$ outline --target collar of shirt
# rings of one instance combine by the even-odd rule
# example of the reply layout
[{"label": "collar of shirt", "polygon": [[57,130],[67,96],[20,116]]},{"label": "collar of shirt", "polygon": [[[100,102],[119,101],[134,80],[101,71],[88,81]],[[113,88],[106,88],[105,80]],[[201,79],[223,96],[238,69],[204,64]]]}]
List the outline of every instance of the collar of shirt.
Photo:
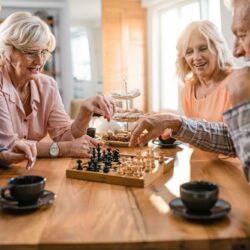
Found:
[{"label": "collar of shirt", "polygon": [[[5,70],[3,70],[2,73],[2,92],[3,92],[9,96],[11,102],[15,103],[20,106],[21,105],[21,101],[20,100],[18,101],[20,102],[16,101],[21,98],[17,98],[17,94],[18,95],[16,90],[11,82],[8,72]],[[34,80],[31,80],[30,82],[31,94],[31,102],[32,108],[36,108],[36,102],[40,103],[40,98],[36,84]]]}]

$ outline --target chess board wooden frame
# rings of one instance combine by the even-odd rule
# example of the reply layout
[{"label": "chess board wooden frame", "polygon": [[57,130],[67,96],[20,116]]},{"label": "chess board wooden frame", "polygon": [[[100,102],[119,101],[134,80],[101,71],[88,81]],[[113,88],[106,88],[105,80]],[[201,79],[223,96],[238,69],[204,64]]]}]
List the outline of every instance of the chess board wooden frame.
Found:
[{"label": "chess board wooden frame", "polygon": [[169,157],[164,157],[164,161],[160,165],[159,160],[155,159],[155,167],[151,171],[147,173],[143,173],[143,176],[140,177],[138,176],[123,175],[116,172],[102,173],[104,172],[95,172],[84,170],[77,170],[76,161],[72,160],[70,167],[66,171],[66,177],[71,178],[84,180],[91,181],[100,182],[112,184],[129,186],[138,187],[144,187],[148,185],[161,176],[172,169],[174,164],[174,159]]}]

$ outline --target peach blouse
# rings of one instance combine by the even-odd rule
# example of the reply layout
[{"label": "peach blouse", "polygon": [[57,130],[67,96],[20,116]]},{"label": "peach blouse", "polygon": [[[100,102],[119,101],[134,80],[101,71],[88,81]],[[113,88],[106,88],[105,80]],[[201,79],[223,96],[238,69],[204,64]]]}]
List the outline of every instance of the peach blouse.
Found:
[{"label": "peach blouse", "polygon": [[195,89],[194,85],[190,84],[185,85],[181,92],[181,98],[182,106],[185,116],[190,118],[204,120],[212,122],[223,122],[223,113],[227,110],[232,107],[229,99],[229,95],[224,84],[225,83],[220,83],[218,87],[211,93],[205,97],[200,99],[196,99],[195,94]]},{"label": "peach blouse", "polygon": [[42,74],[39,75],[36,80],[30,80],[31,96],[31,104],[32,112],[27,116],[26,116],[22,103],[16,90],[11,82],[10,78],[6,70],[3,67],[0,73],[0,142],[1,146],[8,147],[16,138],[39,141],[49,133],[50,137],[55,141],[66,140],[72,140],[73,136],[71,133],[71,122],[69,117],[65,111],[58,89],[56,82],[49,76]]}]

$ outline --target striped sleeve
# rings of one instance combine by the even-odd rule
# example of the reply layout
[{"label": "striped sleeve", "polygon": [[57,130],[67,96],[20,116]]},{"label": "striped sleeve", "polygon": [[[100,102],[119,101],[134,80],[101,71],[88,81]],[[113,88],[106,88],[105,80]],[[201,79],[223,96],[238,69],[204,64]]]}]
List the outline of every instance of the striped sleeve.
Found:
[{"label": "striped sleeve", "polygon": [[244,169],[244,171],[248,180],[250,180],[250,102],[245,102],[235,107],[224,113],[224,118],[225,122],[228,126],[229,131],[234,142],[235,147],[237,154],[241,161],[241,163]]},{"label": "striped sleeve", "polygon": [[189,119],[182,117],[182,125],[178,132],[173,134],[173,136],[180,140],[191,144],[203,150],[219,153],[230,156],[236,156],[236,154],[233,142],[229,133],[228,128],[226,124],[221,122],[211,122],[201,121]]}]

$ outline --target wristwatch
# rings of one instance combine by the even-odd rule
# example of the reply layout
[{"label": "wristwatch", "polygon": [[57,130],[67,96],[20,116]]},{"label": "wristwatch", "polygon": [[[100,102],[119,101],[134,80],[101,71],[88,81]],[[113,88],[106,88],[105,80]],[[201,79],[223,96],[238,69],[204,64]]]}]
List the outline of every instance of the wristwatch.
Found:
[{"label": "wristwatch", "polygon": [[49,152],[51,158],[57,158],[59,156],[59,152],[60,152],[58,144],[55,142],[53,142],[50,147]]}]

